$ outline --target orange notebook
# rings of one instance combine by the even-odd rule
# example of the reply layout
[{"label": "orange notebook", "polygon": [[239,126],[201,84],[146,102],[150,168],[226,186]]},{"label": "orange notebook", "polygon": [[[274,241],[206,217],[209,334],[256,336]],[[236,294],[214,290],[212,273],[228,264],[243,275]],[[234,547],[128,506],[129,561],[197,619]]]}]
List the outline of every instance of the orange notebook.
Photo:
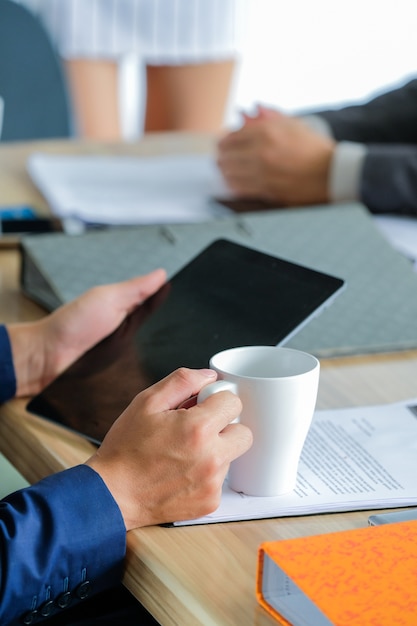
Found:
[{"label": "orange notebook", "polygon": [[281,624],[287,626],[417,626],[417,521],[410,521],[287,540],[266,542],[260,545],[257,575],[257,598],[261,605]]}]

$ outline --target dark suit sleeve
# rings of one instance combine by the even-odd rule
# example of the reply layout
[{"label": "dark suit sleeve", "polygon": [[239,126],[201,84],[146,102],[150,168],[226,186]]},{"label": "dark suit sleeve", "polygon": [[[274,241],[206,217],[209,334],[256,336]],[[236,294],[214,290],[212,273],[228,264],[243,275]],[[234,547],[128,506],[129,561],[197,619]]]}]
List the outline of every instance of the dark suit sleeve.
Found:
[{"label": "dark suit sleeve", "polygon": [[327,122],[335,138],[339,141],[348,141],[366,144],[367,149],[360,180],[360,199],[374,213],[389,212],[417,215],[417,80],[412,80],[404,85],[379,96],[366,103],[342,108],[338,110],[315,112]]},{"label": "dark suit sleeve", "polygon": [[334,137],[339,141],[344,140],[365,143],[386,143],[417,144],[417,80],[412,80],[404,85],[374,98],[368,102],[335,110],[316,111],[330,126]]},{"label": "dark suit sleeve", "polygon": [[125,527],[119,508],[99,475],[88,466],[81,465],[47,478],[32,486],[10,495],[0,502],[0,624],[38,623],[46,617],[120,582],[122,574],[126,536]]},{"label": "dark suit sleeve", "polygon": [[374,213],[388,212],[412,215],[417,216],[417,146],[401,145],[372,144],[367,147],[368,151],[364,161],[360,184],[360,193],[362,201]]},{"label": "dark suit sleeve", "polygon": [[4,325],[0,325],[0,403],[1,403],[13,397],[16,392],[16,380],[12,356],[11,346],[7,330]]}]

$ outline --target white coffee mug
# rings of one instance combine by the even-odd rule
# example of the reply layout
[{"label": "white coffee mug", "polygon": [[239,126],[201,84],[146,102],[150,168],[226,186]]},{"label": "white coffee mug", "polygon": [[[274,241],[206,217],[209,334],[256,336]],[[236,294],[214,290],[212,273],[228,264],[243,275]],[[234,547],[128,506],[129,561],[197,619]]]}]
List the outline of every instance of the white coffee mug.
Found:
[{"label": "white coffee mug", "polygon": [[214,393],[227,389],[239,396],[243,406],[239,421],[251,429],[253,436],[253,445],[246,453],[231,463],[227,482],[233,490],[254,496],[278,496],[289,492],[295,488],[299,460],[314,412],[318,389],[320,366],[318,359],[307,353],[292,349],[270,346],[249,346],[229,349],[218,353],[210,359],[210,368],[217,372],[219,380],[206,386],[200,391],[197,402],[201,402]]}]

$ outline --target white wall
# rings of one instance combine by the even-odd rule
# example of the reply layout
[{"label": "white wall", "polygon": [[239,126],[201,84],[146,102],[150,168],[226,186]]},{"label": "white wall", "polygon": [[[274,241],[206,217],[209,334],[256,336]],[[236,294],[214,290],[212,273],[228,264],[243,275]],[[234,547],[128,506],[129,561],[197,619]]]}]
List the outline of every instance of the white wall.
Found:
[{"label": "white wall", "polygon": [[[235,125],[239,119],[238,110],[251,108],[257,102],[274,105],[288,112],[310,107],[330,105],[364,99],[388,85],[394,85],[417,73],[417,0],[411,0],[313,0],[248,0],[249,10],[247,28],[242,57],[227,117],[227,125]],[[139,103],[132,93],[125,101],[126,112],[125,116],[126,134],[137,133]]]},{"label": "white wall", "polygon": [[396,83],[413,73],[417,74],[417,4],[415,0],[346,0],[260,0],[251,0],[249,7],[250,12],[247,38],[235,95],[238,106],[249,107],[257,100],[275,105],[289,111],[312,106],[336,103],[365,98],[385,85]]}]

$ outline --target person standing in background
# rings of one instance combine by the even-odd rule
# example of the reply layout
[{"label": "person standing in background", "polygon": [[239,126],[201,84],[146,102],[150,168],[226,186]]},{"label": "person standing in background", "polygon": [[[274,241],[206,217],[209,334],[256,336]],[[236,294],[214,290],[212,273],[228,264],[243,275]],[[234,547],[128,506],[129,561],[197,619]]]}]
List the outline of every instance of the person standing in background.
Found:
[{"label": "person standing in background", "polygon": [[247,0],[14,0],[29,7],[42,20],[66,65],[78,131],[81,136],[104,140],[117,140],[123,138],[119,98],[119,74],[121,63],[130,55],[137,55],[146,66],[146,104],[144,116],[144,132],[176,130],[216,132],[222,128],[238,59]]}]

